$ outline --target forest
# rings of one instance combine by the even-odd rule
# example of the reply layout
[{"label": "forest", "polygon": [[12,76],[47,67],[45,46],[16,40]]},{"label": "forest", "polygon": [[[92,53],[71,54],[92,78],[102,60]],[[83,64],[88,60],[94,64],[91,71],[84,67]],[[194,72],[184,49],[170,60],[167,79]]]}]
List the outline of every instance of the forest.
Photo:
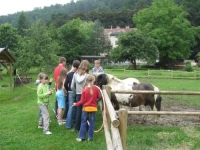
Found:
[{"label": "forest", "polygon": [[[154,60],[153,57],[159,57],[155,55],[149,57],[152,52],[159,52],[164,59],[189,58],[195,59],[200,47],[199,35],[200,17],[200,0],[195,1],[179,0],[173,0],[158,2],[158,0],[79,0],[76,2],[72,1],[64,5],[55,4],[49,7],[40,8],[36,8],[32,11],[23,12],[19,12],[5,16],[0,16],[0,47],[7,47],[12,50],[13,54],[17,59],[16,67],[21,67],[21,69],[25,70],[31,67],[41,65],[41,60],[45,59],[52,63],[57,60],[54,57],[59,55],[70,56],[68,64],[74,59],[80,59],[80,55],[97,55],[104,52],[109,56],[112,46],[103,34],[104,29],[118,26],[123,27],[127,26],[137,28],[139,32],[129,33],[119,36],[119,47],[114,51],[118,54],[113,53],[112,57],[114,61],[118,61],[131,60],[132,63],[138,58],[148,60]],[[128,53],[130,48],[132,49],[133,53],[138,51],[137,55],[129,57]],[[126,42],[137,42],[133,44],[137,44],[144,45],[139,47],[131,45],[127,46]],[[32,59],[32,63],[23,63],[25,57]],[[144,19],[143,11],[147,12],[147,18],[141,21],[142,17]],[[127,37],[131,37],[134,41],[126,41]],[[149,27],[150,24],[154,24],[154,26]],[[150,49],[150,51],[145,52],[146,49]],[[47,58],[46,53],[50,54]],[[167,37],[166,35],[170,32],[171,32]],[[133,39],[141,39],[138,41]],[[123,50],[127,50],[122,54]],[[156,9],[159,13],[155,12]],[[169,21],[174,20],[174,22]]]}]

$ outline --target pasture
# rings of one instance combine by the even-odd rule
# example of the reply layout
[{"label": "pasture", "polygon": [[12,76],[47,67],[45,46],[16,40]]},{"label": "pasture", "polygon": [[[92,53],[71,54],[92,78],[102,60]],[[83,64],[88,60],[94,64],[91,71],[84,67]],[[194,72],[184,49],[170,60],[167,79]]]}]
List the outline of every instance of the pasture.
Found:
[{"label": "pasture", "polygon": [[[65,149],[76,150],[82,149],[93,150],[93,149],[100,150],[106,149],[104,132],[102,131],[95,133],[93,142],[85,142],[77,143],[76,141],[77,133],[71,130],[67,130],[64,126],[58,126],[51,107],[49,105],[49,109],[51,120],[50,127],[53,133],[54,134],[49,136],[42,134],[42,130],[37,128],[38,114],[38,107],[36,101],[36,92],[34,83],[38,73],[32,72],[27,76],[34,78],[32,82],[26,86],[16,88],[12,90],[7,87],[0,87],[0,149],[4,150],[11,149],[56,149],[61,150]],[[200,149],[200,129],[199,125],[200,121],[198,117],[188,116],[170,116],[162,115],[158,123],[159,124],[154,124],[152,116],[149,116],[145,124],[141,124],[141,116],[129,115],[127,137],[127,150],[137,149],[138,150],[152,150],[156,149],[171,150],[179,149],[192,150]],[[161,110],[166,111],[200,111],[200,103],[199,96],[186,95],[162,95],[162,106]],[[199,91],[198,80],[174,79],[158,79],[137,78],[142,82],[148,82],[154,84],[162,91]],[[101,113],[98,111],[95,128],[97,130],[102,125]],[[0,80],[0,86],[4,84],[9,84],[9,77],[4,71],[3,80]],[[50,100],[54,106],[55,99],[54,94]],[[134,77],[133,73],[132,77]]]}]

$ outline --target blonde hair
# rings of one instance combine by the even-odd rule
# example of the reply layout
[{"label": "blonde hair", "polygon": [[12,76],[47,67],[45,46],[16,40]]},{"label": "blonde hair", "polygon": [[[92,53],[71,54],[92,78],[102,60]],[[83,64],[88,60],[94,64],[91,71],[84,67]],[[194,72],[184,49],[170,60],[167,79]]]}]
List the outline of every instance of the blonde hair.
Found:
[{"label": "blonde hair", "polygon": [[38,80],[40,80],[41,76],[45,74],[42,72],[41,71],[38,75]]},{"label": "blonde hair", "polygon": [[67,73],[67,69],[66,68],[62,68],[59,73],[58,79],[57,84],[58,82],[58,89],[61,89],[63,85],[63,81],[65,80]]},{"label": "blonde hair", "polygon": [[93,89],[95,78],[96,77],[92,74],[89,74],[83,87],[83,91],[87,86],[90,86],[90,94],[93,95],[94,91],[93,93]]},{"label": "blonde hair", "polygon": [[100,60],[95,60],[94,63],[96,64],[100,64]]},{"label": "blonde hair", "polygon": [[88,61],[89,60],[82,60],[78,68],[77,73],[80,75],[82,75],[86,73],[89,73],[89,65],[90,65]]}]

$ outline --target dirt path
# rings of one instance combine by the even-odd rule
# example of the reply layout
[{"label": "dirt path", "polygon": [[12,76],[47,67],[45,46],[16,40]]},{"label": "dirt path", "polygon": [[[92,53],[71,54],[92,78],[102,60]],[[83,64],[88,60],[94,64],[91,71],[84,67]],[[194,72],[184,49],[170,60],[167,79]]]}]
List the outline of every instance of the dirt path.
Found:
[{"label": "dirt path", "polygon": [[[200,125],[200,120],[198,116],[189,116],[171,115],[161,115],[159,119],[158,120],[157,125],[162,126],[195,126]],[[177,112],[181,111],[190,112],[200,112],[200,108],[194,107],[183,106],[173,105],[173,100],[166,100],[162,102],[162,111],[172,111]],[[146,126],[151,126],[155,125],[154,118],[154,116],[152,115],[148,115],[145,123],[142,122],[142,119],[143,115],[128,115],[128,125],[137,124],[145,125]],[[133,110],[138,110],[138,108],[133,108]]]}]

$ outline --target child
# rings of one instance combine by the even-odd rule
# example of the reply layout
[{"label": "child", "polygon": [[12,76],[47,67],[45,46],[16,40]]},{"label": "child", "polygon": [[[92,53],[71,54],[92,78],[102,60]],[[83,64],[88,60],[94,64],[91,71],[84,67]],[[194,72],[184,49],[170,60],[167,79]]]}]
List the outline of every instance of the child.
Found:
[{"label": "child", "polygon": [[[76,102],[80,101],[83,86],[88,76],[89,68],[89,62],[86,60],[82,60],[79,66],[77,71],[75,72],[77,73],[74,73],[71,85],[71,89],[75,94],[76,92]],[[76,116],[75,127],[75,131],[79,131],[80,129],[81,119],[82,109],[82,105],[81,105],[76,108]]]},{"label": "child", "polygon": [[57,112],[58,116],[58,123],[59,125],[63,125],[64,124],[62,119],[63,115],[63,110],[65,109],[66,97],[67,96],[65,86],[64,88],[65,79],[67,74],[67,70],[66,68],[62,68],[59,73],[57,84],[58,88],[56,92],[56,98],[58,106]]},{"label": "child", "polygon": [[49,91],[47,83],[48,81],[48,76],[42,73],[42,74],[39,75],[40,83],[37,90],[38,102],[37,102],[39,107],[41,111],[41,116],[39,120],[39,126],[43,126],[43,130],[44,134],[49,135],[53,133],[49,131],[49,121],[50,121],[48,109],[48,105],[49,101],[48,97],[54,92],[50,91]]},{"label": "child", "polygon": [[[42,72],[38,74],[38,78],[36,80],[35,84],[37,87],[40,83],[40,79],[39,79],[42,74],[44,75],[44,73]],[[50,89],[53,79],[51,78],[48,84],[48,88]],[[39,110],[39,119],[42,117],[41,112],[41,110]],[[39,125],[38,128],[43,128],[43,126]]]},{"label": "child", "polygon": [[95,66],[96,67],[92,68],[92,74],[104,73],[104,71],[102,67],[100,65],[100,61],[99,60],[95,60],[94,62]]},{"label": "child", "polygon": [[89,141],[93,139],[94,130],[95,116],[97,109],[97,99],[100,99],[101,96],[100,95],[99,89],[94,85],[95,79],[94,75],[89,75],[86,80],[86,82],[83,88],[81,99],[78,103],[74,103],[73,106],[78,106],[82,104],[83,104],[82,115],[81,121],[81,125],[78,138],[76,140],[79,142],[86,139],[87,125],[88,119],[87,121],[88,117],[90,121],[89,120],[88,139]]},{"label": "child", "polygon": [[66,119],[66,128],[69,129],[72,127],[72,123],[75,119],[74,118],[76,117],[73,117],[77,114],[75,114],[76,108],[75,110],[73,106],[72,108],[72,106],[75,101],[75,93],[71,90],[70,86],[71,88],[71,84],[74,73],[76,72],[80,64],[80,61],[78,60],[74,60],[72,66],[71,70],[68,72],[65,82],[65,87],[67,91],[68,97],[68,111]]}]

